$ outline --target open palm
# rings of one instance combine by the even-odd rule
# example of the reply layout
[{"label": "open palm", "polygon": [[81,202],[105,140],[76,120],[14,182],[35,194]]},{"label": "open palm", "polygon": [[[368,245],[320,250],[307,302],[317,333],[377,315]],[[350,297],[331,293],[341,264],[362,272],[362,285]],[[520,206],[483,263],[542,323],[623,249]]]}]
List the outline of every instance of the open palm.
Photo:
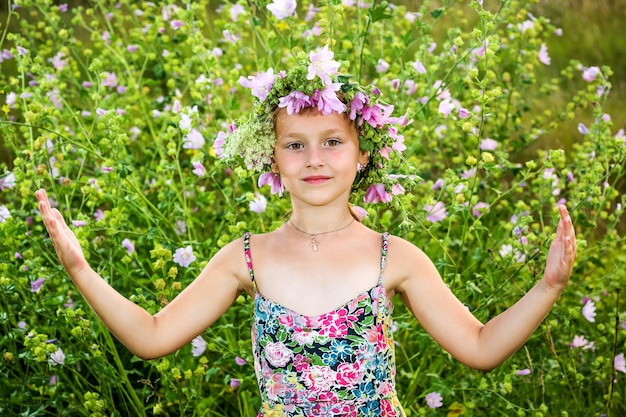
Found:
[{"label": "open palm", "polygon": [[70,276],[88,266],[80,244],[74,233],[70,229],[67,225],[61,214],[58,210],[51,207],[45,190],[41,189],[36,192],[36,196],[39,203],[39,209],[45,226],[52,240],[57,255],[60,261]]},{"label": "open palm", "polygon": [[544,274],[547,284],[553,287],[561,288],[565,286],[571,275],[574,261],[577,249],[575,234],[571,219],[565,206],[558,206],[561,218],[558,224],[555,238],[551,244],[547,257],[545,272]]}]

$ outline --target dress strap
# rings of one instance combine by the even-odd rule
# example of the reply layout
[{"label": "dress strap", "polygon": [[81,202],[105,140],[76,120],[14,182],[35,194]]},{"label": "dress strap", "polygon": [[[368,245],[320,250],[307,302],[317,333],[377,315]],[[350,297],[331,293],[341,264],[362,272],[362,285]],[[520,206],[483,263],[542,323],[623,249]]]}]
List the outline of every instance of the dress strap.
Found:
[{"label": "dress strap", "polygon": [[381,286],[382,284],[388,249],[388,244],[389,232],[384,232],[381,237],[382,239],[381,252],[380,273],[378,282],[378,286]]},{"label": "dress strap", "polygon": [[251,232],[245,232],[243,236],[243,240],[244,252],[250,276],[255,294],[257,291],[256,284],[254,274],[251,256],[250,245],[250,240]]}]

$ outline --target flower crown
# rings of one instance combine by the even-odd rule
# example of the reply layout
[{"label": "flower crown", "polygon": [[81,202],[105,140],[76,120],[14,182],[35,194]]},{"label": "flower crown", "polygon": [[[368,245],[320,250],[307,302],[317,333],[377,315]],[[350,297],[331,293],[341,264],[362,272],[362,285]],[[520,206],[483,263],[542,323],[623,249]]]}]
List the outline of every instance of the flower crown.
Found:
[{"label": "flower crown", "polygon": [[259,185],[272,185],[272,193],[282,193],[282,187],[271,171],[272,159],[276,140],[274,126],[277,111],[284,108],[289,116],[307,108],[317,108],[324,116],[333,113],[346,113],[355,124],[359,135],[360,150],[369,152],[369,160],[365,167],[360,167],[353,185],[353,191],[366,190],[365,202],[390,202],[392,197],[389,192],[397,194],[403,188],[397,184],[392,187],[393,178],[387,175],[386,167],[392,153],[401,152],[406,148],[396,126],[404,124],[404,118],[390,117],[394,107],[381,101],[381,91],[375,85],[366,88],[355,82],[350,81],[350,76],[339,74],[340,63],[333,60],[334,53],[326,46],[309,54],[308,61],[304,55],[297,58],[298,64],[288,71],[275,74],[272,68],[258,75],[239,79],[240,84],[251,89],[251,93],[257,100],[252,114],[231,126],[231,133],[224,139],[222,156],[229,161],[241,157],[248,168],[261,172],[266,171],[259,180]]}]

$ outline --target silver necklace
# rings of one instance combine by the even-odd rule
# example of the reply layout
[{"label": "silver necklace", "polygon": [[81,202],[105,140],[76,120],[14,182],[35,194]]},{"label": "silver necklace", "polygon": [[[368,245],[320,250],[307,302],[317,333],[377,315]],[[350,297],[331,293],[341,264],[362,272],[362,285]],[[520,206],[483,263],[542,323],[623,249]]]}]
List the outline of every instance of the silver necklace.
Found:
[{"label": "silver necklace", "polygon": [[311,239],[310,243],[311,249],[316,253],[319,249],[319,242],[314,238],[317,236],[331,233],[340,231],[345,229],[353,223],[354,219],[352,217],[349,223],[337,229],[324,232],[314,233],[307,232],[303,230],[298,227],[289,219],[289,223],[299,232],[304,234],[309,235],[310,239]]}]

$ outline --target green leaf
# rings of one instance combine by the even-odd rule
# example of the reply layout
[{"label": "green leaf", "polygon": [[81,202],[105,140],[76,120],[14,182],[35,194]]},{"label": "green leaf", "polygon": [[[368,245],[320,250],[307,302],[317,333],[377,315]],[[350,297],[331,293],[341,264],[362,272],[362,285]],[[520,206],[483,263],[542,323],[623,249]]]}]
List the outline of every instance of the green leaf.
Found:
[{"label": "green leaf", "polygon": [[429,14],[435,19],[439,19],[443,13],[443,9],[439,8],[434,10]]}]

